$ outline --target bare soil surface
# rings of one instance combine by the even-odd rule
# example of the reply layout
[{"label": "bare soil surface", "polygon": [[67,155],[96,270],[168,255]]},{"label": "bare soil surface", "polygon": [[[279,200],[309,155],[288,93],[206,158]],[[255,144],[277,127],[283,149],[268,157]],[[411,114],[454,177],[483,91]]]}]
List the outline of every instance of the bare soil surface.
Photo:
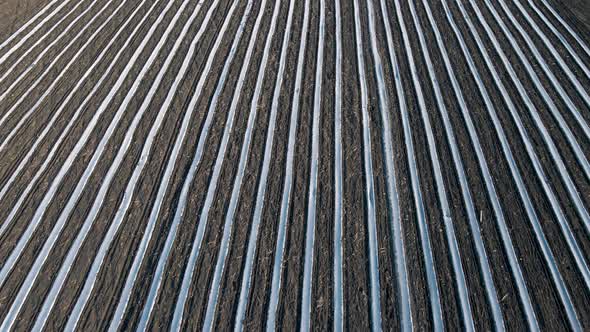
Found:
[{"label": "bare soil surface", "polygon": [[0,1],[0,330],[101,330],[158,329],[333,330],[468,329],[503,329],[582,330],[590,328],[590,162],[590,4],[575,0],[358,1],[172,0]]}]

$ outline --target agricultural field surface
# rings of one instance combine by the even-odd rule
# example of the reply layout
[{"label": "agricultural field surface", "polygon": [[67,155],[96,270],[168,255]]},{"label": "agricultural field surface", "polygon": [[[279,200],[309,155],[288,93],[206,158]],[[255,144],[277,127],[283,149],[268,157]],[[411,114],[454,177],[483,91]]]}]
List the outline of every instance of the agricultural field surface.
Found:
[{"label": "agricultural field surface", "polygon": [[590,323],[590,1],[577,0],[0,0],[0,331],[152,331],[156,330],[315,331],[508,330],[589,331]]}]

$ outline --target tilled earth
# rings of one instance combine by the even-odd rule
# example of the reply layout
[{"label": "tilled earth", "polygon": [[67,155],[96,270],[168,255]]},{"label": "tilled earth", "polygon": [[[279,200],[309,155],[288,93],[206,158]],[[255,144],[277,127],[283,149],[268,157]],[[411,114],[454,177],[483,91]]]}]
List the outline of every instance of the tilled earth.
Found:
[{"label": "tilled earth", "polygon": [[590,61],[590,23],[588,2],[573,0],[333,0],[0,0],[0,330],[182,330],[312,330],[590,330]]}]

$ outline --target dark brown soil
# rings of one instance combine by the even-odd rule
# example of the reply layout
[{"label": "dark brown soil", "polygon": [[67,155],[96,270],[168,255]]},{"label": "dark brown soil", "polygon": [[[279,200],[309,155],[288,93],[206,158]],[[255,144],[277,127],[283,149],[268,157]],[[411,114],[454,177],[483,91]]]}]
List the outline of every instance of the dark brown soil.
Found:
[{"label": "dark brown soil", "polygon": [[[243,276],[290,1],[280,1],[276,32],[268,34],[275,1],[254,0],[216,107],[210,106],[248,1],[239,2],[224,35],[219,33],[232,2],[229,0],[175,0],[119,89],[109,93],[125,67],[168,3],[167,0],[148,0],[132,18],[132,27],[144,17],[152,3],[157,6],[108,73],[107,69],[132,32],[123,30],[93,71],[86,72],[139,3],[137,0],[114,0],[90,27],[88,23],[109,0],[87,1],[58,24],[77,2],[70,3],[0,65],[0,73],[11,71],[0,83],[0,93],[11,92],[0,101],[0,144],[47,90],[50,92],[0,155],[0,191],[69,94],[74,93],[60,116],[0,201],[0,226],[9,226],[0,234],[0,271],[20,240],[63,166],[70,168],[6,281],[0,284],[0,325],[12,307],[19,289],[31,286],[12,327],[17,330],[30,330],[145,98],[151,99],[45,325],[48,330],[63,330],[103,240],[124,198],[126,188],[140,158],[146,157],[131,203],[95,279],[95,285],[76,327],[80,330],[106,330],[109,327],[148,221],[186,112],[192,113],[120,330],[136,329],[177,209],[185,208],[149,322],[149,329],[169,329],[201,216],[208,216],[184,310],[182,329],[201,331],[221,250],[225,221],[251,112],[257,112],[219,288],[214,329],[231,330],[234,326],[243,278],[251,277],[244,330],[266,330],[287,159],[291,110],[297,92],[300,108],[296,128],[293,185],[289,205],[276,328],[300,329],[313,141],[314,89],[321,83],[319,164],[312,274],[311,329],[332,330],[341,323],[346,330],[368,330],[375,325],[371,318],[368,205],[364,153],[370,148],[375,202],[382,329],[400,330],[400,290],[398,288],[392,224],[396,212],[401,216],[413,325],[421,331],[434,329],[417,202],[423,205],[445,329],[460,330],[466,327],[416,85],[418,81],[430,119],[476,330],[495,329],[457,169],[441,115],[447,111],[469,188],[506,329],[528,329],[526,317],[498,224],[498,212],[503,216],[541,329],[569,330],[568,318],[493,119],[440,1],[428,1],[445,50],[438,45],[423,1],[415,1],[415,23],[409,1],[400,1],[401,15],[408,34],[409,50],[406,47],[395,4],[399,1],[386,1],[399,77],[390,58],[380,1],[373,2],[375,31],[370,30],[366,2],[359,1],[360,40],[356,40],[354,0],[340,0],[342,39],[343,322],[334,321],[334,224],[336,41],[335,1],[325,1],[325,35],[320,35],[320,1],[311,2],[301,91],[295,91],[305,1],[296,1],[280,97],[272,155],[251,276]],[[464,0],[447,2],[506,138],[515,166],[584,330],[590,327],[590,293],[527,151],[524,139],[458,5],[463,4],[493,63],[494,69],[520,117],[548,182],[586,260],[590,260],[590,244],[584,219],[576,208],[550,150],[530,111],[536,111],[553,140],[585,208],[590,207],[590,185],[566,133],[559,125],[543,94],[554,103],[586,158],[590,156],[590,140],[556,87],[559,84],[571,99],[573,107],[590,123],[590,108],[583,94],[590,94],[590,79],[577,61],[590,68],[586,51],[539,0],[519,2],[538,27],[537,30],[510,0],[507,7],[528,38],[524,38],[498,1]],[[0,0],[0,41],[6,40],[51,0]],[[590,3],[576,0],[548,1],[586,44],[590,42]],[[70,198],[75,197],[73,210],[33,285],[23,284],[37,257]],[[130,101],[82,191],[74,191],[127,93]],[[208,112],[215,112],[184,208],[178,205]],[[154,82],[188,18],[198,7],[200,11],[160,82]],[[104,99],[108,108],[71,164],[65,162]],[[395,79],[401,79],[415,153],[409,157]],[[217,5],[178,86],[172,86],[210,7]],[[394,178],[388,178],[381,111],[388,112],[393,150]],[[105,77],[51,160],[48,153],[103,74]],[[124,7],[61,76],[58,76],[83,44],[122,1]],[[272,38],[259,101],[250,109],[267,38]],[[238,106],[222,164],[216,165],[234,97]],[[142,156],[144,144],[159,112],[166,112],[149,155]],[[516,75],[512,76],[473,7],[477,5]],[[184,1],[189,3],[160,50],[156,47],[167,26]],[[487,163],[501,212],[495,211],[480,163]],[[254,47],[241,90],[236,90],[251,37]],[[446,52],[466,106],[462,109],[444,60]],[[380,83],[375,74],[383,70],[388,109],[380,110]],[[391,211],[387,181],[394,181],[400,211]],[[323,41],[322,81],[316,81],[318,46]],[[152,66],[140,80],[138,75],[153,50],[159,50]],[[414,158],[420,195],[413,188],[409,158]],[[478,144],[471,139],[464,111],[470,115],[478,138]],[[485,4],[490,3],[513,36],[512,40]],[[435,75],[444,110],[438,104],[431,76]],[[419,38],[421,33],[432,63],[431,73]],[[539,90],[525,65],[529,62],[543,89]],[[68,31],[66,28],[84,9],[91,9]],[[173,89],[172,106],[162,109],[169,90]],[[363,101],[359,80],[366,79],[367,95]],[[18,42],[18,38],[0,50],[0,58]],[[582,91],[570,79],[563,66],[570,68]],[[519,92],[515,81],[521,81],[530,103]],[[253,35],[256,18],[263,11],[257,36]],[[541,63],[528,46],[529,39],[545,63]],[[358,54],[362,51],[364,77],[359,72]],[[370,146],[364,146],[364,130],[370,130]],[[31,48],[52,27],[56,27],[37,47]],[[76,34],[87,26],[87,31],[65,48]],[[570,48],[545,23],[554,25]],[[212,205],[205,210],[205,198],[211,193]],[[212,49],[217,37],[222,39],[215,55]],[[513,41],[524,52],[521,58],[511,43]],[[416,83],[409,63],[416,62]],[[197,89],[198,78],[206,77],[205,84]],[[33,190],[18,204],[31,183]],[[192,97],[197,97],[194,109],[188,109]],[[363,123],[363,112],[368,112],[369,124]],[[209,72],[204,65],[214,56]],[[5,221],[15,207],[15,218]]]}]

